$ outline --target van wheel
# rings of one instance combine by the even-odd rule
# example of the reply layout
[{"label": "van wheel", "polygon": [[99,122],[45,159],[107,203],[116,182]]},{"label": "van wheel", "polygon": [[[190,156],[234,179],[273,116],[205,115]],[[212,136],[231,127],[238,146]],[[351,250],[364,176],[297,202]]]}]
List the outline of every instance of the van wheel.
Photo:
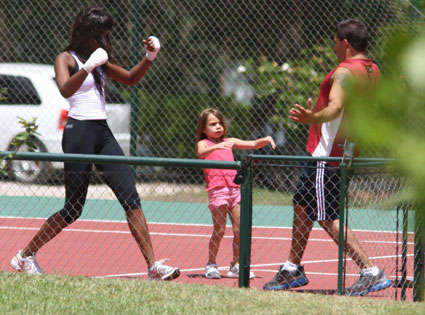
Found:
[{"label": "van wheel", "polygon": [[[39,161],[15,160],[8,160],[8,171],[10,179],[25,183],[29,183],[44,184],[48,182],[50,178],[52,171],[52,167],[51,162]],[[33,142],[38,147],[33,152],[48,152],[45,146],[38,138],[34,138]],[[25,143],[19,148],[18,152],[30,152],[29,148]],[[14,151],[15,149],[13,145],[9,145],[8,151]]]}]

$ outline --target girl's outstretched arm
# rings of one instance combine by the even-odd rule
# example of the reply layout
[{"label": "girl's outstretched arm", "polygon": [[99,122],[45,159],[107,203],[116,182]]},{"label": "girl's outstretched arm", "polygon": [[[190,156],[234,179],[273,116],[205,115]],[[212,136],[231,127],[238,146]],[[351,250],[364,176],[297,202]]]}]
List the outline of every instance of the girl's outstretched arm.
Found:
[{"label": "girl's outstretched arm", "polygon": [[265,137],[254,140],[243,140],[236,138],[228,138],[228,142],[233,142],[234,146],[232,147],[235,149],[249,150],[250,149],[258,149],[270,144],[274,150],[276,146],[274,141],[272,137],[271,136],[267,136]]},{"label": "girl's outstretched arm", "polygon": [[197,152],[197,157],[201,159],[203,158],[213,151],[219,149],[232,149],[232,148],[234,144],[232,141],[229,141],[221,142],[212,146],[208,146],[206,142],[202,140],[197,143],[196,154]]}]

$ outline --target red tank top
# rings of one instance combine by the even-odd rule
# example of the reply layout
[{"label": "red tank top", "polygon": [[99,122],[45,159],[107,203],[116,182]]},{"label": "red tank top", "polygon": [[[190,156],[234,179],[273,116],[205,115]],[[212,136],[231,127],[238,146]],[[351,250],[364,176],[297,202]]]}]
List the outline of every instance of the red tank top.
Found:
[{"label": "red tank top", "polygon": [[[347,121],[346,112],[343,111],[342,116],[330,122],[319,124],[311,124],[310,127],[307,142],[306,149],[313,157],[339,157],[343,156],[343,146],[345,139],[342,130],[343,129],[339,127]],[[361,84],[365,84],[372,87],[380,80],[380,72],[377,66],[369,59],[347,59],[339,64],[337,67],[330,71],[322,82],[320,89],[319,96],[314,109],[315,112],[319,111],[328,106],[331,87],[330,83],[332,75],[340,66],[349,69],[354,76]],[[329,162],[330,165],[338,166],[340,163],[333,163]]]}]

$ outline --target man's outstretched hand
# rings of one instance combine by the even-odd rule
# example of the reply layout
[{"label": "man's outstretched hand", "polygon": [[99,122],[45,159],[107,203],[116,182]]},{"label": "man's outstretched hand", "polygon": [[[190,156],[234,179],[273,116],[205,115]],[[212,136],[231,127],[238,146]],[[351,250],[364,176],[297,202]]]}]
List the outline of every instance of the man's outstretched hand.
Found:
[{"label": "man's outstretched hand", "polygon": [[314,114],[313,110],[312,101],[309,97],[307,103],[308,107],[307,109],[303,107],[298,104],[295,104],[293,108],[290,109],[289,114],[290,112],[289,118],[294,121],[300,123],[310,124],[314,123],[313,118],[313,114]]}]

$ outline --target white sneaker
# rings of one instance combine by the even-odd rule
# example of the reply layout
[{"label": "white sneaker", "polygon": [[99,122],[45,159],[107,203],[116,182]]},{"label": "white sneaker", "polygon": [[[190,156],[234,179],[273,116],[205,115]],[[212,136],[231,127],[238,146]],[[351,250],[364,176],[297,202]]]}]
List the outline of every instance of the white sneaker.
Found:
[{"label": "white sneaker", "polygon": [[[231,263],[229,271],[227,275],[231,278],[239,278],[239,264],[233,265]],[[254,273],[250,271],[249,279],[255,278],[255,274]]]},{"label": "white sneaker", "polygon": [[36,260],[36,259],[35,255],[30,256],[23,258],[21,254],[22,254],[22,250],[19,250],[17,254],[13,257],[10,263],[11,267],[18,271],[28,274],[36,275],[41,274],[43,273]]},{"label": "white sneaker", "polygon": [[177,268],[168,266],[163,264],[167,259],[162,259],[162,260],[154,262],[154,264],[148,270],[148,276],[150,280],[172,280],[178,278],[180,275],[180,270]]},{"label": "white sneaker", "polygon": [[207,264],[205,268],[205,277],[209,279],[220,279],[221,277],[221,276],[218,269],[217,264]]}]

